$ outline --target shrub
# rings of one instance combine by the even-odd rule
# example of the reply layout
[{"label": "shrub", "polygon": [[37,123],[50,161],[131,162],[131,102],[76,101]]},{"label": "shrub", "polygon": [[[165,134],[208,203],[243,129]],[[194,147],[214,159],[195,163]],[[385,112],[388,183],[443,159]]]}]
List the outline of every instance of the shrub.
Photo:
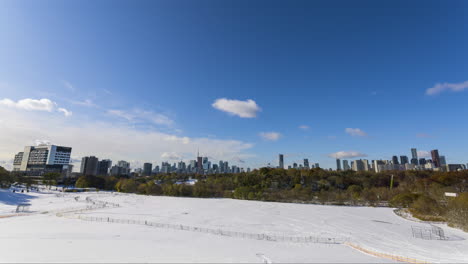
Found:
[{"label": "shrub", "polygon": [[468,232],[468,193],[461,193],[458,197],[454,198],[450,201],[448,205],[447,220],[450,226],[460,228],[467,232]]},{"label": "shrub", "polygon": [[402,193],[398,194],[391,198],[389,202],[390,206],[395,207],[401,208],[405,207],[406,208],[410,206],[419,196],[420,195],[416,194],[407,192],[406,193]]}]

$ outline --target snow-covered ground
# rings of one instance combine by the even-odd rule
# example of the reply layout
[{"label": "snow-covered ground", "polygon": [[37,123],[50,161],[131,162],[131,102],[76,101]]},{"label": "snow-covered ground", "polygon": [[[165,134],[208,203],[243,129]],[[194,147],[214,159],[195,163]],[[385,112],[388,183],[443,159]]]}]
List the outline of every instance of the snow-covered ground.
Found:
[{"label": "snow-covered ground", "polygon": [[[0,190],[0,262],[247,262],[252,263],[273,262],[307,262],[360,263],[393,262],[388,259],[367,255],[344,244],[332,244],[267,241],[179,230],[159,228],[142,225],[87,221],[76,219],[79,215],[84,218],[135,220],[194,227],[255,234],[265,234],[281,237],[322,237],[345,239],[351,243],[371,251],[407,257],[430,262],[468,262],[468,234],[440,224],[449,240],[425,240],[412,237],[411,226],[429,226],[428,224],[413,222],[395,215],[391,208],[347,207],[257,202],[227,199],[203,199],[147,196],[104,192],[94,193],[60,193],[52,191],[47,193],[13,193],[7,190]],[[58,218],[56,213],[68,208],[87,208],[86,197],[96,201],[104,201],[119,204],[120,207],[92,210],[79,213],[70,213]],[[31,215],[1,218],[2,215],[12,215],[18,203],[30,203]]]}]

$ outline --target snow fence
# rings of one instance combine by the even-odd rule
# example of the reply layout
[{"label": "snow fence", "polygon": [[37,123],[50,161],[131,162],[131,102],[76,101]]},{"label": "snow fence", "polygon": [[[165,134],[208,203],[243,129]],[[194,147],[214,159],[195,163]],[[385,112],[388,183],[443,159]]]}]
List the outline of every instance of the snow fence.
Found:
[{"label": "snow fence", "polygon": [[56,213],[57,216],[88,221],[124,224],[141,225],[157,228],[196,232],[222,236],[242,238],[247,239],[261,240],[279,242],[308,243],[337,244],[343,244],[350,239],[343,237],[306,236],[291,236],[270,234],[258,233],[249,233],[202,227],[191,226],[179,224],[172,224],[162,223],[144,220],[122,219],[118,218],[86,216],[79,213],[81,213],[98,209],[120,207],[119,204],[94,200],[87,196],[86,202],[93,205],[90,205],[85,208],[81,207],[77,208],[68,208]]},{"label": "snow fence", "polygon": [[352,248],[367,254],[375,256],[381,258],[389,259],[395,261],[408,263],[417,264],[423,264],[430,263],[425,261],[407,257],[390,254],[378,252],[358,246],[358,245],[348,242],[344,243]]}]

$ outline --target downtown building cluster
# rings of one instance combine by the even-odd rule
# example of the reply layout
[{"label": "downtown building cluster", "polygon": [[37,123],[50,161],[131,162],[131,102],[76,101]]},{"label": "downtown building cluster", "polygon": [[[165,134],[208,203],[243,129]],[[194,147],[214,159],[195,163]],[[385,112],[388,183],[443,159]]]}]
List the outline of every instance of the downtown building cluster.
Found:
[{"label": "downtown building cluster", "polygon": [[431,151],[431,159],[422,158],[418,158],[418,153],[416,148],[411,148],[411,159],[409,159],[407,155],[393,156],[391,160],[372,160],[369,164],[369,160],[365,159],[354,160],[349,163],[348,160],[344,160],[336,159],[336,169],[339,170],[368,171],[380,172],[387,171],[422,170],[445,171],[455,171],[467,169],[468,164],[447,164],[445,156],[439,155],[439,151],[436,149]]},{"label": "downtown building cluster", "polygon": [[[296,162],[295,161],[292,165],[288,165],[287,169],[307,169],[320,168],[320,167],[319,163],[310,164],[308,159],[306,158],[303,159],[303,164],[299,164]],[[283,154],[279,154],[278,159],[279,157],[279,164],[277,168],[285,169],[284,156]]]},{"label": "downtown building cluster", "polygon": [[41,176],[47,172],[59,173],[65,177],[69,177],[73,174],[101,176],[109,175],[116,176],[151,176],[151,175],[172,173],[181,174],[203,174],[226,173],[233,173],[250,172],[250,167],[246,170],[235,165],[230,166],[228,161],[220,161],[216,163],[212,163],[208,158],[197,155],[197,160],[190,160],[189,163],[182,161],[176,163],[162,162],[161,166],[157,165],[153,168],[153,163],[144,163],[142,168],[131,169],[130,162],[122,160],[113,165],[112,159],[104,159],[100,160],[94,156],[86,156],[81,159],[80,173],[72,173],[73,169],[71,162],[71,147],[59,146],[47,144],[42,144],[37,146],[26,146],[23,151],[16,154],[14,158],[13,167],[13,171],[21,174],[32,176]]},{"label": "downtown building cluster", "polygon": [[[96,156],[82,157],[80,174],[87,175],[100,175],[123,176],[135,177],[142,176],[148,176],[160,174],[176,173],[177,174],[204,174],[227,173],[236,173],[245,172],[244,168],[241,168],[235,165],[229,166],[229,162],[220,160],[218,163],[213,163],[206,157],[202,157],[198,156],[196,160],[192,160],[188,163],[181,161],[176,163],[162,162],[160,166],[156,165],[153,169],[153,164],[148,162],[143,164],[143,168],[137,168],[132,171],[130,168],[130,163],[122,160],[112,167],[112,161],[108,159],[101,160],[100,162]],[[250,168],[247,168],[247,172],[250,172]]]}]

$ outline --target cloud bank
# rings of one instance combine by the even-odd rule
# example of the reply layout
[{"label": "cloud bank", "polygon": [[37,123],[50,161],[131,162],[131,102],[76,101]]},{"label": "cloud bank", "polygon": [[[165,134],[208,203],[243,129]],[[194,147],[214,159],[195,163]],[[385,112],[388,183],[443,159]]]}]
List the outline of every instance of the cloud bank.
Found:
[{"label": "cloud bank", "polygon": [[129,111],[112,109],[107,111],[108,114],[112,116],[124,119],[127,121],[134,123],[148,122],[157,125],[162,125],[170,127],[174,124],[174,121],[167,116],[163,114],[153,112],[139,109],[134,109]]},{"label": "cloud bank", "polygon": [[257,116],[257,114],[261,109],[256,103],[256,102],[250,99],[246,100],[247,101],[233,100],[224,98],[216,99],[212,106],[216,109],[229,113],[230,115],[234,115],[238,116],[242,118],[253,118]]},{"label": "cloud bank", "polygon": [[367,157],[367,155],[363,153],[355,151],[340,151],[338,152],[332,153],[328,155],[329,157],[337,159],[352,158],[363,157]]},{"label": "cloud bank", "polygon": [[346,127],[345,132],[348,134],[352,136],[364,137],[367,136],[367,133],[362,130],[358,128],[347,128]]},{"label": "cloud bank", "polygon": [[276,132],[262,132],[258,135],[263,139],[269,141],[276,141],[280,139],[282,135],[280,133]]},{"label": "cloud bank", "polygon": [[[10,108],[0,108],[0,143],[0,161],[11,162],[13,156],[27,145],[34,145],[37,139],[41,139],[41,142],[47,141],[53,144],[73,147],[72,158],[79,161],[84,156],[95,155],[100,159],[109,158],[114,161],[123,160],[128,160],[133,168],[144,162],[159,162],[180,156],[195,160],[197,148],[206,155],[225,160],[232,161],[236,158],[246,159],[255,156],[247,152],[252,148],[252,144],[237,140],[228,140],[198,137],[180,136],[149,129],[137,129],[131,122],[91,121],[87,118],[81,119],[77,115],[73,119],[51,118],[51,115],[44,112],[25,112]],[[75,171],[79,170],[79,163],[75,163]]]},{"label": "cloud bank", "polygon": [[464,81],[466,82],[456,83],[438,83],[434,86],[426,90],[426,95],[430,95],[430,96],[438,94],[446,91],[459,92],[464,91],[462,90],[468,89],[468,81]]},{"label": "cloud bank", "polygon": [[50,100],[45,98],[37,100],[38,99],[32,99],[28,98],[19,100],[16,102],[10,99],[7,98],[0,100],[0,106],[5,106],[11,108],[22,110],[33,111],[37,111],[54,112],[54,111],[63,113],[67,117],[72,115],[72,112],[64,108],[59,108],[56,103]]}]

